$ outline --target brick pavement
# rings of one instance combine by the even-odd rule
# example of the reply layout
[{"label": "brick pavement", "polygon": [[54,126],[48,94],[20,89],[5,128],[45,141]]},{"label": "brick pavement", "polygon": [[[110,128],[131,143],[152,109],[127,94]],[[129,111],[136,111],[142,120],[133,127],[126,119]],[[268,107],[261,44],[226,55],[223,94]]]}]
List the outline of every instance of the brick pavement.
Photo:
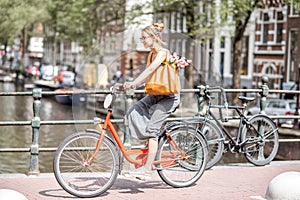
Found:
[{"label": "brick pavement", "polygon": [[[196,185],[188,188],[173,188],[168,186],[161,181],[157,175],[150,181],[143,182],[130,178],[126,178],[120,175],[113,187],[104,194],[97,198],[90,199],[117,200],[139,200],[137,199],[150,200],[159,199],[166,200],[173,199],[206,200],[248,200],[259,199],[260,196],[264,196],[269,182],[276,176],[284,172],[292,171],[296,171],[300,172],[300,161],[285,161],[283,162],[273,162],[269,165],[262,167],[256,167],[250,164],[240,164],[221,166],[216,166],[211,169],[206,171]],[[47,200],[70,199],[74,200],[79,199],[68,194],[60,187],[54,178],[53,174],[41,174],[37,177],[29,177],[23,174],[15,174],[3,175],[0,175],[0,189],[10,189],[15,190],[23,194],[30,200]]]}]

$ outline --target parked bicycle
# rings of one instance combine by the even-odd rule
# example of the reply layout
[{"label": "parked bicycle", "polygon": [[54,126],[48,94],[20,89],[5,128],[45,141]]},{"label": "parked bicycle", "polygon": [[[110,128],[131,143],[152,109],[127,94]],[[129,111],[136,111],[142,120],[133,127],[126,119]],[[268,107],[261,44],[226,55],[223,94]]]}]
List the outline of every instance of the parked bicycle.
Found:
[{"label": "parked bicycle", "polygon": [[[278,129],[272,119],[263,114],[258,114],[254,115],[249,118],[245,117],[245,111],[248,102],[255,100],[256,98],[240,96],[238,100],[241,100],[242,106],[228,106],[225,92],[222,87],[215,87],[203,86],[203,103],[204,103],[202,116],[198,116],[188,122],[193,123],[201,133],[206,137],[208,144],[208,155],[206,169],[208,169],[215,165],[222,157],[223,154],[228,150],[233,153],[243,153],[248,161],[257,166],[263,166],[270,163],[273,160],[277,153],[279,144],[278,137]],[[234,119],[238,119],[239,121],[237,135],[234,135],[229,132],[222,123]],[[224,105],[213,105],[212,102],[213,96],[209,93],[214,90],[216,92],[221,93],[221,97],[224,101]],[[223,111],[228,111],[228,109],[237,111],[238,116],[224,116]],[[217,108],[221,112],[219,112],[221,120],[212,112],[211,108]]]},{"label": "parked bicycle", "polygon": [[[105,97],[104,106],[107,110],[106,119],[95,118],[94,121],[100,127],[100,131],[92,129],[88,129],[84,132],[76,133],[66,138],[59,146],[55,154],[53,164],[55,177],[62,188],[70,194],[80,197],[94,197],[104,193],[113,185],[117,177],[121,172],[123,164],[123,157],[137,168],[144,165],[147,159],[148,148],[138,149],[126,149],[121,140],[110,119],[113,111],[113,104],[117,94],[118,87],[112,87],[110,93]],[[202,135],[198,134],[196,130],[188,125],[183,126],[173,122],[166,122],[161,129],[161,134],[156,158],[153,164],[162,180],[169,185],[175,187],[187,187],[193,185],[201,176],[205,170],[207,151],[207,144],[205,139]],[[110,130],[112,138],[107,135]],[[136,159],[131,157],[136,155]]]}]

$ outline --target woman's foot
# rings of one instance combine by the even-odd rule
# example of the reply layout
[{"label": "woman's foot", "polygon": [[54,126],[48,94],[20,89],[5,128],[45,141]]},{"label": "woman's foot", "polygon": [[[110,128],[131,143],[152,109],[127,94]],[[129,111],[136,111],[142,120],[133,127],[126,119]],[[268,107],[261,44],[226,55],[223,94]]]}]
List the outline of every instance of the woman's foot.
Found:
[{"label": "woman's foot", "polygon": [[133,171],[127,172],[129,173],[124,174],[124,176],[131,177],[133,177],[139,180],[145,181],[153,179],[152,178],[153,171],[149,170],[143,166]]}]

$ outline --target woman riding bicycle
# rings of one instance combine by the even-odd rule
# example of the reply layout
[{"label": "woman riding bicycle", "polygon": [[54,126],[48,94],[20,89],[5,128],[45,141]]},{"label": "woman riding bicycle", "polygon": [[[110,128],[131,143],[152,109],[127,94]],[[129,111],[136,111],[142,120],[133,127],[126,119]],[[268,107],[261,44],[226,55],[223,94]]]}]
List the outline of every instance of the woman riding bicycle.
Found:
[{"label": "woman riding bicycle", "polygon": [[[180,100],[180,96],[179,92],[174,94],[169,94],[153,95],[148,94],[143,98],[131,107],[127,113],[128,124],[131,135],[136,138],[141,140],[148,139],[148,157],[145,165],[144,166],[146,172],[150,172],[152,169],[152,165],[157,151],[158,143],[158,138],[160,133],[160,129],[163,123],[175,109],[179,106]],[[164,43],[162,40],[162,32],[164,25],[160,23],[155,23],[142,29],[141,33],[142,37],[140,38],[145,48],[150,48],[151,50],[148,56],[147,64],[145,70],[132,82],[125,82],[123,86],[126,90],[133,89],[142,84],[147,82],[151,76],[157,72],[159,67],[164,63],[168,61],[170,53],[168,49],[163,48]],[[180,87],[180,82],[177,82],[177,87]]]}]

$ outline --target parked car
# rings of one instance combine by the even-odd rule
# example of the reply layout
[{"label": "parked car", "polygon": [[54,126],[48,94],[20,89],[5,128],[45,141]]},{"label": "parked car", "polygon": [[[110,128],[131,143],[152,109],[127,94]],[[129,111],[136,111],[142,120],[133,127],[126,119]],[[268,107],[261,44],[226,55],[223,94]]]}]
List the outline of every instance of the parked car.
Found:
[{"label": "parked car", "polygon": [[[273,100],[268,100],[267,103],[265,110],[266,114],[269,115],[275,116],[282,115],[294,115],[296,107],[296,102],[295,100],[275,99],[271,99]],[[274,120],[279,126],[283,124],[287,124],[291,125],[294,123],[294,119],[274,119]],[[260,112],[260,108],[261,107],[257,106],[249,109],[248,108],[247,115],[252,115],[257,114]]]}]

